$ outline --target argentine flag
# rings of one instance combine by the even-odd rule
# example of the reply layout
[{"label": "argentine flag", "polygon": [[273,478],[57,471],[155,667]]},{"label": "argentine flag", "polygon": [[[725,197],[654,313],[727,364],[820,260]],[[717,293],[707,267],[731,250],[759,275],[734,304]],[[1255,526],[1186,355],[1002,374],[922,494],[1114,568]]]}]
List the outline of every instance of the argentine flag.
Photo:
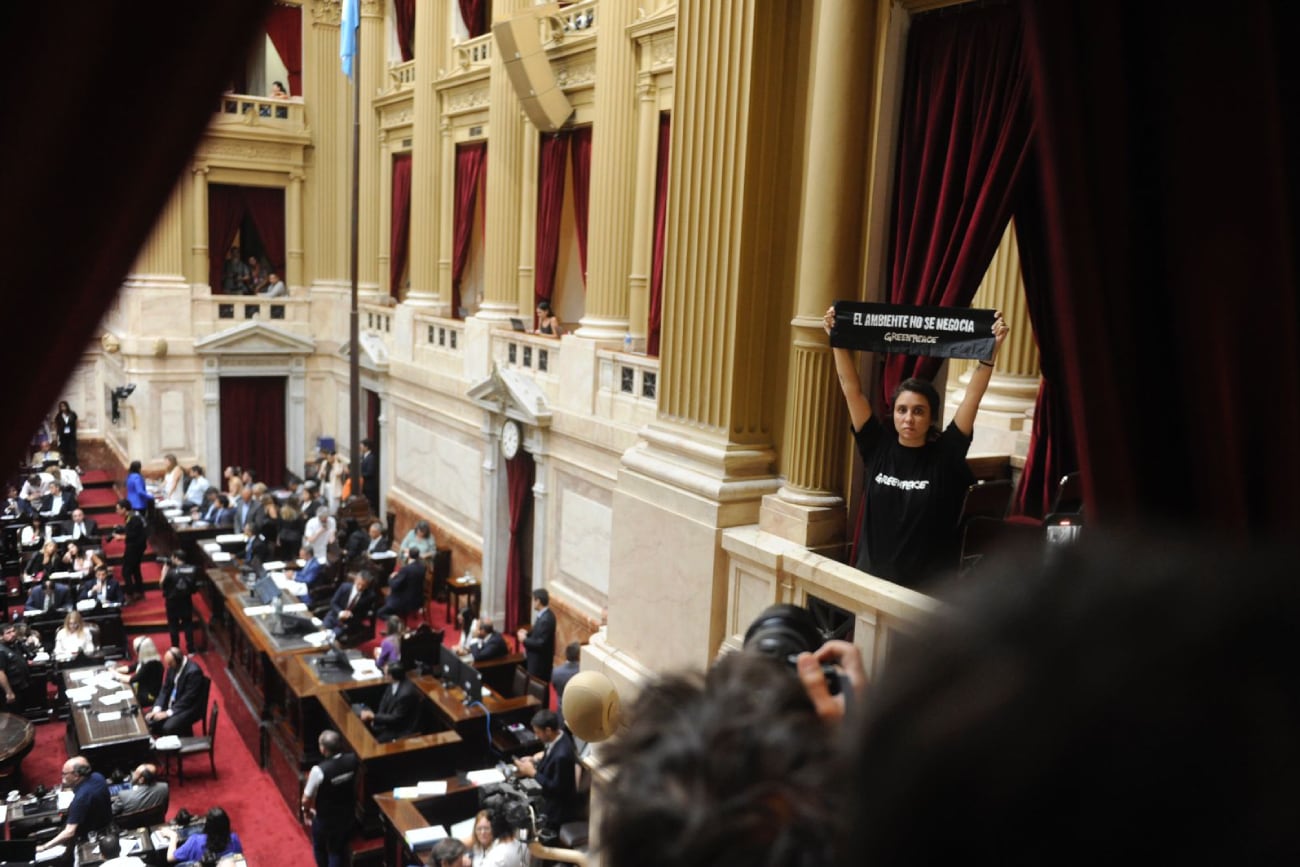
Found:
[{"label": "argentine flag", "polygon": [[357,30],[359,22],[359,0],[343,0],[340,27],[340,59],[343,73],[350,78],[353,76],[353,60],[356,53],[357,41]]}]

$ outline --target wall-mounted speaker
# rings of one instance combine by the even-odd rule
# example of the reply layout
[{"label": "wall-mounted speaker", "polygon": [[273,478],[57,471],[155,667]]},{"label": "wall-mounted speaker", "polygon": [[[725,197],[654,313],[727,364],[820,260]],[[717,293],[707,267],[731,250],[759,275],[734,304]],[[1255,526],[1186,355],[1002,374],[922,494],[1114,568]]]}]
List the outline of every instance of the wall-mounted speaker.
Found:
[{"label": "wall-mounted speaker", "polygon": [[497,54],[503,60],[507,74],[526,114],[535,127],[544,132],[555,132],[562,128],[573,112],[572,106],[559,86],[542,45],[539,32],[541,16],[554,13],[558,7],[550,5],[527,8],[509,19],[494,23],[492,28]]}]

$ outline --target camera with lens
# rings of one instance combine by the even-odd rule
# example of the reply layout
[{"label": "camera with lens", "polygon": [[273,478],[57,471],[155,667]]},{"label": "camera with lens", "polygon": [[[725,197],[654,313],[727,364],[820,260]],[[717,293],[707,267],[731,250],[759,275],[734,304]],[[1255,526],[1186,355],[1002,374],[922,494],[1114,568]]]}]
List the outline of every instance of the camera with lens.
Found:
[{"label": "camera with lens", "polygon": [[[777,604],[769,607],[759,614],[746,630],[743,646],[746,651],[752,651],[771,657],[788,665],[792,671],[797,671],[797,656],[803,652],[813,653],[831,637],[818,626],[811,612],[806,609],[788,604]],[[840,672],[833,666],[823,664],[822,668],[830,695],[838,695],[842,688]]]}]

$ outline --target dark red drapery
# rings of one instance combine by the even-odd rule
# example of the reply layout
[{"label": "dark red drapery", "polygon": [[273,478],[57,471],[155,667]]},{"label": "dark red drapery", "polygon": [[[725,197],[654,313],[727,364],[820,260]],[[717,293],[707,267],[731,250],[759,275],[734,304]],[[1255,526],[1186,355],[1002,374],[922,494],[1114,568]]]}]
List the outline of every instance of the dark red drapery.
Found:
[{"label": "dark red drapery", "polygon": [[[1023,59],[1020,18],[1015,6],[981,6],[915,16],[909,34],[900,121],[900,137],[891,233],[889,300],[893,303],[968,307],[1011,216],[1015,188],[1030,146],[1032,123],[1029,79]],[[893,354],[885,359],[883,394],[890,395],[897,383],[912,375],[932,380],[943,359]]]},{"label": "dark red drapery", "polygon": [[575,223],[582,279],[585,288],[587,281],[587,252],[589,200],[592,136],[592,128],[588,126],[575,129],[570,133]]},{"label": "dark red drapery", "polygon": [[1025,5],[1026,50],[1034,84],[1053,300],[1089,520],[1112,525],[1138,519],[1174,522],[1190,529],[1233,535],[1272,530],[1294,531],[1300,516],[1300,334],[1296,257],[1300,236],[1300,120],[1297,115],[1300,56],[1291,44],[1300,23],[1296,3],[1240,3],[1229,16],[1211,7],[1127,3],[1122,0],[1056,0]]},{"label": "dark red drapery", "polygon": [[506,463],[510,520],[510,541],[507,566],[504,634],[514,634],[519,627],[530,622],[529,612],[531,588],[524,586],[524,558],[525,522],[530,519],[535,468],[533,456],[522,450]]},{"label": "dark red drapery", "polygon": [[214,293],[222,292],[222,276],[225,257],[239,230],[245,211],[241,187],[213,184],[208,187],[208,209],[209,285]]},{"label": "dark red drapery", "polygon": [[1028,311],[1039,348],[1042,378],[1035,408],[1032,434],[1024,468],[1012,508],[1013,513],[1041,518],[1051,506],[1060,477],[1078,469],[1077,451],[1063,381],[1059,326],[1054,310],[1045,226],[1043,220],[1039,172],[1035,161],[1031,159],[1022,176],[1016,204],[1016,230]]},{"label": "dark red drapery", "polygon": [[394,0],[396,28],[400,53],[403,62],[412,60],[414,56],[416,10],[416,0]]},{"label": "dark red drapery", "polygon": [[409,250],[409,233],[411,202],[411,176],[412,162],[410,154],[398,154],[393,157],[392,170],[391,226],[390,247],[390,296],[400,301],[402,289],[400,282],[406,267]]},{"label": "dark red drapery", "polygon": [[253,223],[262,241],[267,259],[269,259],[271,269],[284,276],[286,252],[285,247],[285,225],[284,190],[280,188],[248,187],[241,187],[245,211]]},{"label": "dark red drapery", "polygon": [[487,31],[486,12],[487,0],[457,0],[462,19],[468,31],[470,39],[483,35]]},{"label": "dark red drapery", "polygon": [[666,245],[666,226],[668,179],[671,133],[671,115],[665,111],[660,117],[655,198],[653,255],[651,267],[649,291],[649,309],[647,335],[647,354],[656,358],[659,354],[662,316],[663,276]]},{"label": "dark red drapery", "polygon": [[452,262],[452,316],[459,319],[461,302],[460,288],[462,277],[469,258],[469,249],[472,236],[477,196],[481,180],[486,168],[487,142],[475,142],[457,146],[456,161]]},{"label": "dark red drapery", "polygon": [[566,160],[569,138],[565,133],[555,134],[542,134],[540,149],[535,244],[535,302],[550,301],[554,294],[555,273],[558,256],[566,169]]},{"label": "dark red drapery", "polygon": [[301,6],[276,3],[271,8],[265,24],[267,34],[285,66],[288,74],[287,86],[290,95],[297,96],[302,95],[302,33]]},{"label": "dark red drapery", "polygon": [[224,465],[235,465],[252,469],[260,479],[273,487],[283,482],[287,466],[285,446],[285,377],[221,377],[219,391],[221,427],[221,456]]}]

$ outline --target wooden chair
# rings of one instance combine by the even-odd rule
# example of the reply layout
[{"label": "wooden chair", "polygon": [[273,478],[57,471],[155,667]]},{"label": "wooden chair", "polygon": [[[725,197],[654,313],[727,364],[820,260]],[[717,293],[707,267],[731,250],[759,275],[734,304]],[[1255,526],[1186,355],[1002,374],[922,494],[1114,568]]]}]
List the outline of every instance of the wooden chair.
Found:
[{"label": "wooden chair", "polygon": [[515,668],[512,683],[512,696],[517,697],[521,697],[526,695],[528,690],[530,677],[524,666],[520,665]]},{"label": "wooden chair", "polygon": [[1050,512],[1057,514],[1076,514],[1081,512],[1083,508],[1083,494],[1081,474],[1077,471],[1065,475],[1060,479],[1055,497]]},{"label": "wooden chair", "polygon": [[170,796],[168,792],[168,797],[159,805],[134,812],[118,814],[114,817],[114,821],[121,829],[148,828],[162,824],[166,821],[166,814],[169,808]]},{"label": "wooden chair", "polygon": [[1014,489],[1010,480],[994,480],[990,481],[978,481],[967,488],[960,521],[963,525],[968,519],[975,517],[986,517],[1000,519],[1005,518],[1014,493]]},{"label": "wooden chair", "polygon": [[206,753],[209,757],[212,774],[215,779],[217,775],[215,764],[215,752],[214,748],[219,712],[218,702],[213,701],[211,707],[209,718],[204,721],[205,734],[200,736],[180,737],[180,748],[174,751],[177,758],[177,771],[178,783],[182,785],[184,781],[183,764],[184,757],[188,755],[200,755]]},{"label": "wooden chair", "polygon": [[525,672],[525,676],[527,680],[525,691],[526,695],[536,698],[541,704],[542,708],[550,708],[550,687],[549,683],[527,674],[525,669],[519,669]]}]

